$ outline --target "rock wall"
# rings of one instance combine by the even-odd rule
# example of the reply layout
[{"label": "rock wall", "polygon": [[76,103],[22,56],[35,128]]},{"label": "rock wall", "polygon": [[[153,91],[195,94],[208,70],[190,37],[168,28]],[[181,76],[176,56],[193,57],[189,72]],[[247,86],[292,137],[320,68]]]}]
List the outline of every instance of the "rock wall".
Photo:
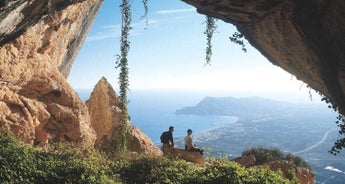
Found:
[{"label": "rock wall", "polygon": [[95,139],[95,133],[91,126],[87,108],[67,82],[65,77],[69,74],[69,69],[92,23],[103,0],[86,0],[82,1],[64,0],[50,0],[46,1],[38,0],[25,1],[21,0],[5,0],[0,2],[0,123],[0,127],[9,129],[21,137],[25,142],[40,145],[56,141],[78,142],[86,146],[93,146]]},{"label": "rock wall", "polygon": [[[120,100],[118,96],[112,87],[103,76],[99,81],[94,88],[89,100],[86,101],[86,104],[89,110],[89,113],[91,118],[92,126],[95,130],[97,135],[97,138],[95,143],[95,147],[99,148],[109,153],[116,153],[117,146],[119,142],[121,142],[122,137],[121,132],[121,118],[122,112],[119,106]],[[160,155],[161,153],[158,147],[154,145],[149,137],[140,131],[140,129],[134,126],[130,126],[127,123],[127,132],[126,136],[127,146],[128,151],[133,152],[148,154]]]},{"label": "rock wall", "polygon": [[287,71],[306,83],[313,88],[330,98],[331,102],[345,115],[345,34],[345,1],[341,0],[305,0],[301,1],[297,0],[278,0],[274,1],[270,0],[245,1],[225,0],[181,0],[196,7],[198,12],[218,18],[226,22],[234,24],[237,28],[245,37],[251,45],[258,49],[269,61]]}]

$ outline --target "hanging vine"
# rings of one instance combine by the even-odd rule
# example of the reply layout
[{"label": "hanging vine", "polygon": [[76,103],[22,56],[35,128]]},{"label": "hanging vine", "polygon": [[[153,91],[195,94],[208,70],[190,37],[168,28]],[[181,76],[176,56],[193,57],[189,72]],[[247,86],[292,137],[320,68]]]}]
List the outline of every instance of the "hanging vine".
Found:
[{"label": "hanging vine", "polygon": [[[115,64],[115,68],[120,70],[119,76],[118,76],[120,92],[120,100],[119,105],[122,112],[121,121],[122,121],[120,130],[121,132],[121,138],[117,145],[116,144],[117,150],[121,155],[127,151],[127,145],[126,147],[127,140],[126,136],[127,132],[127,126],[129,125],[128,104],[127,92],[129,91],[129,76],[128,59],[128,55],[130,48],[129,34],[131,29],[132,29],[131,24],[132,15],[131,14],[131,7],[130,0],[123,0],[121,5],[120,5],[122,21],[121,22],[121,28],[120,53],[118,56]],[[142,0],[144,7],[144,13],[143,18],[146,18],[148,11],[148,0]],[[146,19],[146,24],[148,24],[148,19]]]},{"label": "hanging vine", "polygon": [[120,56],[119,54],[116,63],[116,68],[120,68],[120,73],[118,79],[119,79],[120,97],[120,103],[119,105],[122,111],[122,116],[121,133],[122,139],[121,137],[121,142],[119,142],[117,146],[120,149],[116,149],[121,153],[125,153],[127,149],[126,144],[127,140],[126,139],[127,127],[129,123],[128,108],[127,103],[128,105],[127,92],[129,89],[129,79],[128,75],[129,71],[128,66],[128,55],[130,47],[130,42],[128,38],[129,37],[129,33],[131,29],[131,8],[129,0],[123,0],[120,6],[122,16],[121,37]]},{"label": "hanging vine", "polygon": [[143,17],[146,17],[148,13],[148,9],[149,11],[148,6],[148,0],[142,0],[142,2],[144,6],[144,13]]},{"label": "hanging vine", "polygon": [[146,19],[145,20],[146,26],[148,23],[147,15],[148,13],[148,9],[149,11],[148,6],[148,0],[142,0],[142,1],[144,8],[144,15],[141,17]]},{"label": "hanging vine", "polygon": [[[207,43],[206,52],[206,64],[210,64],[211,63],[212,49],[212,38],[217,28],[216,21],[217,19],[214,18],[209,16],[206,16],[206,25],[207,23],[206,29],[204,32],[204,34],[206,34]],[[246,46],[244,42],[245,40],[244,36],[242,33],[236,32],[230,37],[229,36],[230,41],[242,47],[242,51],[247,52]]]},{"label": "hanging vine", "polygon": [[244,42],[244,35],[242,33],[236,32],[234,33],[233,33],[232,37],[229,37],[230,41],[241,46],[242,47],[242,51],[247,52],[246,46]]},{"label": "hanging vine", "polygon": [[334,144],[328,152],[331,154],[335,155],[339,154],[341,150],[345,148],[345,117],[339,110],[338,106],[333,105],[333,104],[330,98],[328,97],[327,97],[320,92],[316,91],[322,98],[321,97],[321,101],[326,101],[324,102],[328,104],[328,108],[330,108],[334,110],[338,114],[336,122],[337,126],[341,129],[338,131],[339,135],[338,139],[336,140]]},{"label": "hanging vine", "polygon": [[[340,111],[338,106],[334,105],[334,104],[330,98],[326,96],[321,92],[314,89],[315,92],[321,97],[321,101],[324,101],[327,105],[328,103],[328,108],[333,109],[338,115],[336,119],[336,125],[341,129],[338,131],[339,135],[338,139],[334,142],[334,144],[328,152],[331,154],[335,155],[339,154],[341,150],[345,148],[345,117]],[[310,91],[312,88],[308,85],[306,86],[310,89],[309,92],[310,97],[311,97],[311,93]]]},{"label": "hanging vine", "polygon": [[211,63],[212,49],[212,38],[217,28],[216,21],[216,19],[210,16],[206,16],[206,31],[205,29],[204,34],[206,34],[207,43],[206,44],[206,64],[210,64]]}]

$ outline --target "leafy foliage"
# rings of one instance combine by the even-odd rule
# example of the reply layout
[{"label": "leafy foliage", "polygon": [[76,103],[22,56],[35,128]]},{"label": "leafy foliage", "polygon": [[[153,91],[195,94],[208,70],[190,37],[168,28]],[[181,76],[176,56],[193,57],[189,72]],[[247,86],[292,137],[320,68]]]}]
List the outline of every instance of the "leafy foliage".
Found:
[{"label": "leafy foliage", "polygon": [[144,6],[144,16],[143,14],[142,18],[146,18],[145,22],[147,27],[148,24],[148,22],[147,15],[149,10],[148,5],[148,0],[142,0],[142,2]]},{"label": "leafy foliage", "polygon": [[[321,101],[324,101],[327,105],[328,103],[328,108],[332,109],[338,114],[337,118],[336,123],[340,130],[338,131],[339,135],[339,137],[335,142],[334,144],[328,152],[331,154],[336,155],[344,148],[345,148],[345,116],[339,111],[339,107],[328,97],[323,94],[322,92],[315,90],[315,92],[321,96]],[[310,88],[311,88],[309,85],[307,86]]]},{"label": "leafy foliage", "polygon": [[310,169],[311,168],[309,164],[300,157],[299,156],[295,156],[290,153],[285,154],[285,153],[276,148],[271,148],[271,149],[260,147],[253,147],[255,148],[250,148],[243,151],[242,155],[254,155],[256,159],[256,165],[262,165],[271,161],[281,160],[285,160],[290,162],[297,166],[305,167]]},{"label": "leafy foliage", "polygon": [[275,172],[265,168],[260,168],[246,169],[235,162],[213,159],[210,165],[206,168],[181,160],[171,160],[165,157],[159,156],[138,156],[135,158],[128,158],[122,157],[117,159],[108,157],[106,154],[93,150],[88,150],[77,148],[72,145],[65,145],[59,144],[48,147],[44,149],[37,149],[24,145],[10,134],[3,131],[0,135],[0,180],[3,183],[19,184],[40,183],[75,183],[92,184],[137,183],[164,184],[162,183],[191,184],[199,183],[202,184],[224,183],[243,184],[280,183],[290,183],[290,181],[282,176],[282,172]]},{"label": "leafy foliage", "polygon": [[339,128],[338,134],[339,132],[339,137],[329,151],[330,154],[337,155],[344,147],[345,149],[345,117],[341,112],[340,114],[339,108],[332,103],[330,98],[323,96],[321,100],[326,102],[328,105],[329,103],[328,107],[333,109],[334,111],[338,113],[336,123]]},{"label": "leafy foliage", "polygon": [[123,181],[127,183],[150,183],[158,184],[162,183],[191,184],[199,183],[200,184],[226,184],[230,183],[235,184],[248,184],[271,183],[290,183],[290,181],[283,177],[281,172],[275,172],[265,168],[246,169],[238,164],[234,162],[218,160],[214,160],[211,165],[205,168],[194,165],[195,164],[188,163],[182,160],[170,160],[164,157],[144,157],[127,163],[123,168],[116,167],[120,170]]},{"label": "leafy foliage", "polygon": [[81,150],[70,147],[58,145],[55,148],[48,151],[38,150],[24,145],[14,138],[14,136],[6,132],[1,132],[0,137],[0,180],[3,183],[23,184],[40,183],[117,183],[116,179],[110,178],[107,172],[108,168],[108,161],[98,153],[92,150]]},{"label": "leafy foliage", "polygon": [[247,52],[246,45],[244,43],[244,35],[242,33],[236,32],[231,36],[233,37],[229,37],[230,41],[241,46],[242,46],[242,51]]},{"label": "leafy foliage", "polygon": [[129,33],[132,28],[131,27],[131,8],[130,4],[128,0],[123,0],[121,5],[120,6],[122,15],[121,42],[120,50],[121,54],[119,55],[117,60],[116,63],[116,68],[120,68],[120,73],[118,79],[119,79],[120,91],[120,103],[119,105],[122,111],[122,121],[121,130],[122,140],[119,144],[119,152],[123,154],[126,150],[126,139],[127,125],[129,120],[128,113],[128,109],[127,105],[128,103],[127,96],[127,92],[129,89],[129,81],[128,77],[129,73],[128,62],[128,58],[127,58],[129,51],[130,48]]},{"label": "leafy foliage", "polygon": [[206,64],[210,64],[211,63],[212,49],[212,39],[213,35],[216,30],[217,26],[216,23],[216,19],[210,16],[206,16],[206,31],[205,29],[204,34],[206,34],[207,43],[206,52]]}]

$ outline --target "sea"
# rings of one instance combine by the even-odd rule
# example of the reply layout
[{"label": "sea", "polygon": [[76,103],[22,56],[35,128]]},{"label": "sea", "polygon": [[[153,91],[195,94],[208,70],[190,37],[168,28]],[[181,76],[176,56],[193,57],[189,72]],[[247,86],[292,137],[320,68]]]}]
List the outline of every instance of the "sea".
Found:
[{"label": "sea", "polygon": [[[169,126],[175,126],[174,134],[175,144],[179,147],[183,148],[183,138],[187,133],[187,129],[193,129],[193,140],[200,146],[204,146],[211,150],[211,155],[215,156],[221,152],[228,154],[230,159],[240,156],[242,151],[247,148],[254,147],[258,147],[277,148],[283,151],[289,152],[301,157],[309,163],[316,175],[316,184],[337,184],[344,183],[345,179],[345,153],[334,156],[327,152],[337,138],[336,114],[329,109],[326,104],[320,103],[319,99],[314,97],[314,102],[310,102],[310,100],[285,94],[264,94],[227,91],[189,91],[167,90],[136,90],[129,92],[128,97],[129,101],[128,105],[131,125],[137,126],[143,132],[150,137],[154,144],[160,147],[160,142],[159,138],[162,132],[168,130]],[[266,98],[288,102],[302,102],[315,104],[314,112],[303,112],[298,116],[290,117],[284,114],[280,117],[271,117],[263,119],[253,120],[245,122],[238,117],[232,116],[225,116],[205,115],[201,116],[188,114],[184,115],[179,115],[175,114],[176,110],[184,107],[197,105],[202,99],[208,96],[213,97],[223,97],[227,96],[236,97],[250,97],[254,95]],[[84,102],[89,98],[91,91],[86,90],[82,91],[76,91]]]},{"label": "sea", "polygon": [[[137,126],[147,135],[152,139],[153,143],[159,144],[160,142],[159,138],[162,132],[168,130],[169,126],[174,126],[174,138],[185,137],[187,133],[187,129],[192,129],[194,134],[205,132],[236,122],[238,118],[231,116],[207,116],[185,115],[176,115],[175,111],[183,107],[194,105],[202,100],[210,92],[204,91],[197,92],[193,91],[186,91],[154,90],[137,90],[135,91],[130,91],[128,97],[129,101],[128,105],[131,125]],[[84,102],[89,98],[91,91],[87,90],[76,91]],[[217,96],[221,96],[227,92],[212,92],[211,93]]]}]

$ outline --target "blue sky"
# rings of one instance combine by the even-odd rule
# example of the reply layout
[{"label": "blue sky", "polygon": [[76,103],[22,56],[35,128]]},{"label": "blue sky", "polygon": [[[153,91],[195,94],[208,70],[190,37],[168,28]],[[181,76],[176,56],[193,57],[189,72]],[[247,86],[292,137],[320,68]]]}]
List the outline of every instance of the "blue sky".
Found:
[{"label": "blue sky", "polygon": [[[241,47],[230,42],[229,38],[236,30],[235,26],[217,20],[218,27],[213,40],[213,54],[211,66],[205,64],[206,37],[203,33],[206,27],[205,16],[197,13],[195,8],[178,0],[149,0],[148,25],[142,17],[144,13],[144,8],[141,0],[132,0],[132,27],[130,39],[131,47],[129,55],[130,85],[130,90],[144,89],[210,90],[243,91],[253,93],[287,93],[296,95],[302,98],[308,98],[308,93],[305,85],[290,74],[272,64],[251,46],[247,45],[247,53],[242,51]],[[75,90],[92,89],[101,77],[105,76],[115,89],[118,89],[118,72],[114,67],[117,53],[119,55],[121,19],[119,5],[121,1],[105,0],[90,32],[72,67],[68,80]]]}]

